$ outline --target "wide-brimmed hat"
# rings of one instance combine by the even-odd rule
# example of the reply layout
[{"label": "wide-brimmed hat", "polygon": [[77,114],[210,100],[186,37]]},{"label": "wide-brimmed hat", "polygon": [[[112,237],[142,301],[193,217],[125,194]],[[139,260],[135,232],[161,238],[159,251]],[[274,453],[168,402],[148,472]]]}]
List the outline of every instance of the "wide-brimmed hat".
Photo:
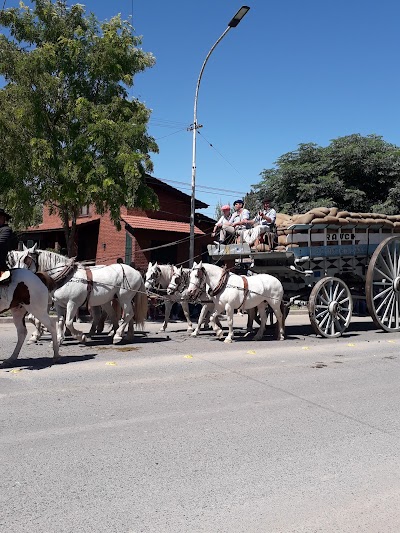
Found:
[{"label": "wide-brimmed hat", "polygon": [[233,205],[238,204],[244,205],[244,201],[242,199],[238,199],[234,201]]},{"label": "wide-brimmed hat", "polygon": [[7,214],[3,208],[0,208],[0,216],[2,215],[4,216],[6,220],[10,220],[11,219],[11,215]]},{"label": "wide-brimmed hat", "polygon": [[223,205],[221,208],[221,211],[229,210],[231,209],[230,205],[226,204],[227,205]]}]

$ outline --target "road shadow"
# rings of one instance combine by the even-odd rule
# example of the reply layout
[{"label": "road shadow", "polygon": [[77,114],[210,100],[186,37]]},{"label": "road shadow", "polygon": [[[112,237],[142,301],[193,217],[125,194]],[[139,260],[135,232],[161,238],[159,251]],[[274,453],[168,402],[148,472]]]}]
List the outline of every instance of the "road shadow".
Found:
[{"label": "road shadow", "polygon": [[90,360],[95,359],[97,354],[87,354],[81,355],[62,356],[55,364],[52,357],[24,358],[20,358],[13,362],[11,366],[6,366],[4,367],[0,365],[0,370],[4,370],[5,372],[9,372],[13,370],[18,368],[26,370],[41,370],[57,365],[57,366],[62,365]]}]

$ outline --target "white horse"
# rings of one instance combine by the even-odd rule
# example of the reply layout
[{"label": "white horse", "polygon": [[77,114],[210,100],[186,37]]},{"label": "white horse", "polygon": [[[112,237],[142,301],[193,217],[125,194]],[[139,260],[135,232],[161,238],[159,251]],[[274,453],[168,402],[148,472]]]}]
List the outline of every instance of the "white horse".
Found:
[{"label": "white horse", "polygon": [[194,263],[190,276],[189,295],[194,297],[208,285],[215,305],[215,309],[211,317],[211,323],[218,338],[223,338],[222,329],[214,322],[217,314],[225,310],[228,320],[229,333],[224,342],[233,342],[233,314],[235,309],[249,309],[257,307],[260,315],[260,327],[253,340],[261,340],[265,329],[266,319],[265,301],[269,304],[277,318],[279,329],[279,339],[284,341],[284,320],[282,311],[283,287],[280,281],[273,276],[266,274],[259,274],[247,277],[234,274],[227,271],[216,265],[201,262]]},{"label": "white horse", "polygon": [[27,312],[31,313],[39,319],[51,333],[53,344],[53,361],[57,362],[59,358],[59,346],[57,335],[56,325],[49,316],[47,312],[49,291],[43,280],[29,270],[16,268],[11,271],[11,279],[10,283],[0,285],[0,312],[7,310],[11,311],[14,323],[16,327],[18,337],[16,346],[12,354],[8,359],[4,360],[1,366],[11,366],[18,357],[22,346],[27,334],[27,330],[24,319]]},{"label": "white horse", "polygon": [[[94,316],[94,321],[88,336],[93,333],[100,318],[101,306],[111,317],[115,316],[111,303],[116,297],[123,310],[123,319],[121,325],[115,324],[116,330],[113,340],[114,344],[121,341],[127,325],[132,320],[142,328],[147,314],[148,304],[143,280],[139,272],[126,264],[117,264],[106,266],[96,266],[87,268],[71,259],[56,253],[35,248],[27,251],[35,266],[29,264],[28,268],[33,268],[47,273],[57,282],[57,288],[52,294],[58,317],[59,329],[58,333],[59,339],[63,340],[64,324],[70,330],[71,334],[81,342],[86,342],[86,337],[82,332],[75,328],[73,322],[78,309],[86,302],[90,305]],[[26,258],[22,260],[25,264],[29,263]]]},{"label": "white horse", "polygon": [[[43,267],[41,257],[41,253],[45,251],[37,248],[37,244],[35,244],[29,248],[24,245],[22,251],[13,250],[8,253],[7,262],[10,268],[23,268],[28,269],[35,273]],[[35,326],[35,329],[27,343],[28,344],[38,343],[45,330],[45,326],[32,313],[28,313],[24,319]],[[90,331],[87,335],[87,337],[91,337],[96,328],[96,327],[98,321],[99,313],[96,309],[93,313],[95,317]],[[110,317],[113,323],[114,333],[118,327],[118,323],[115,314]],[[48,311],[53,304],[53,300],[50,293],[49,298]],[[52,277],[56,275],[56,271],[51,269],[48,274]],[[73,257],[69,261],[71,265],[74,261]],[[64,333],[60,336],[64,339]],[[56,256],[61,258],[62,256]]]},{"label": "white horse", "polygon": [[[150,261],[145,276],[145,287],[148,292],[152,292],[160,289],[166,291],[169,285],[174,272],[172,265],[158,265],[157,261],[153,265]],[[174,292],[173,294],[166,295],[162,298],[165,305],[165,312],[164,321],[159,331],[165,331],[167,327],[169,320],[172,307],[175,302],[180,302],[187,322],[187,333],[193,333],[193,326],[190,318],[188,300],[183,300],[183,295],[178,292]]]},{"label": "white horse", "polygon": [[[191,269],[173,266],[173,274],[167,288],[167,293],[170,297],[174,294],[179,293],[184,297],[188,298],[187,291],[189,287]],[[191,335],[195,337],[199,335],[200,328],[204,321],[206,326],[208,323],[207,319],[214,309],[214,304],[207,295],[205,291],[204,291],[197,297],[203,305],[199,316],[197,325]],[[220,328],[221,326],[218,317],[215,318]]]}]

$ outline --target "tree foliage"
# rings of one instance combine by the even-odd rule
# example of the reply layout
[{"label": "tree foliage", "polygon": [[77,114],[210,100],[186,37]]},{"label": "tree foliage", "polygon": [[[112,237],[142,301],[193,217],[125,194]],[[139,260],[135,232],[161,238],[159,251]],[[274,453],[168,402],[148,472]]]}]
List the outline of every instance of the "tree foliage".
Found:
[{"label": "tree foliage", "polygon": [[328,147],[320,147],[313,143],[300,144],[297,150],[282,155],[276,162],[276,168],[264,170],[261,174],[262,178],[261,182],[255,185],[248,198],[247,205],[260,202],[263,196],[268,195],[273,199],[275,205],[280,211],[290,213],[301,213],[318,206],[336,206],[342,209],[358,212],[379,212],[389,214],[396,214],[400,212],[400,148],[383,140],[379,135],[369,135],[364,137],[359,134],[354,134],[333,140]]},{"label": "tree foliage", "polygon": [[99,215],[109,211],[116,226],[120,228],[120,206],[151,208],[157,207],[157,198],[145,182],[145,174],[153,169],[149,153],[159,151],[155,141],[146,133],[150,112],[138,99],[128,97],[128,88],[133,86],[134,76],[154,64],[154,56],[139,49],[140,38],[135,36],[130,22],[122,20],[119,15],[101,23],[80,4],[68,7],[65,1],[35,0],[33,10],[21,3],[19,7],[5,10],[0,13],[0,25],[7,29],[7,35],[0,35],[0,72],[6,83],[0,94],[0,180],[2,195],[17,222],[30,224],[35,206],[47,204],[53,212],[58,212],[63,222],[70,253],[76,229],[76,219],[82,206],[94,204]]}]

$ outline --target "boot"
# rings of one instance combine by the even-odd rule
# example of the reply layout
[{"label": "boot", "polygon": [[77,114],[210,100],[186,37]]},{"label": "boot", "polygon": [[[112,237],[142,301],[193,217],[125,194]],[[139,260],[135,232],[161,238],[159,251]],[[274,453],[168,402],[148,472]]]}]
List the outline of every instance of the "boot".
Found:
[{"label": "boot", "polygon": [[7,284],[10,280],[10,275],[11,275],[9,270],[5,270],[0,272],[0,283],[3,284]]}]

